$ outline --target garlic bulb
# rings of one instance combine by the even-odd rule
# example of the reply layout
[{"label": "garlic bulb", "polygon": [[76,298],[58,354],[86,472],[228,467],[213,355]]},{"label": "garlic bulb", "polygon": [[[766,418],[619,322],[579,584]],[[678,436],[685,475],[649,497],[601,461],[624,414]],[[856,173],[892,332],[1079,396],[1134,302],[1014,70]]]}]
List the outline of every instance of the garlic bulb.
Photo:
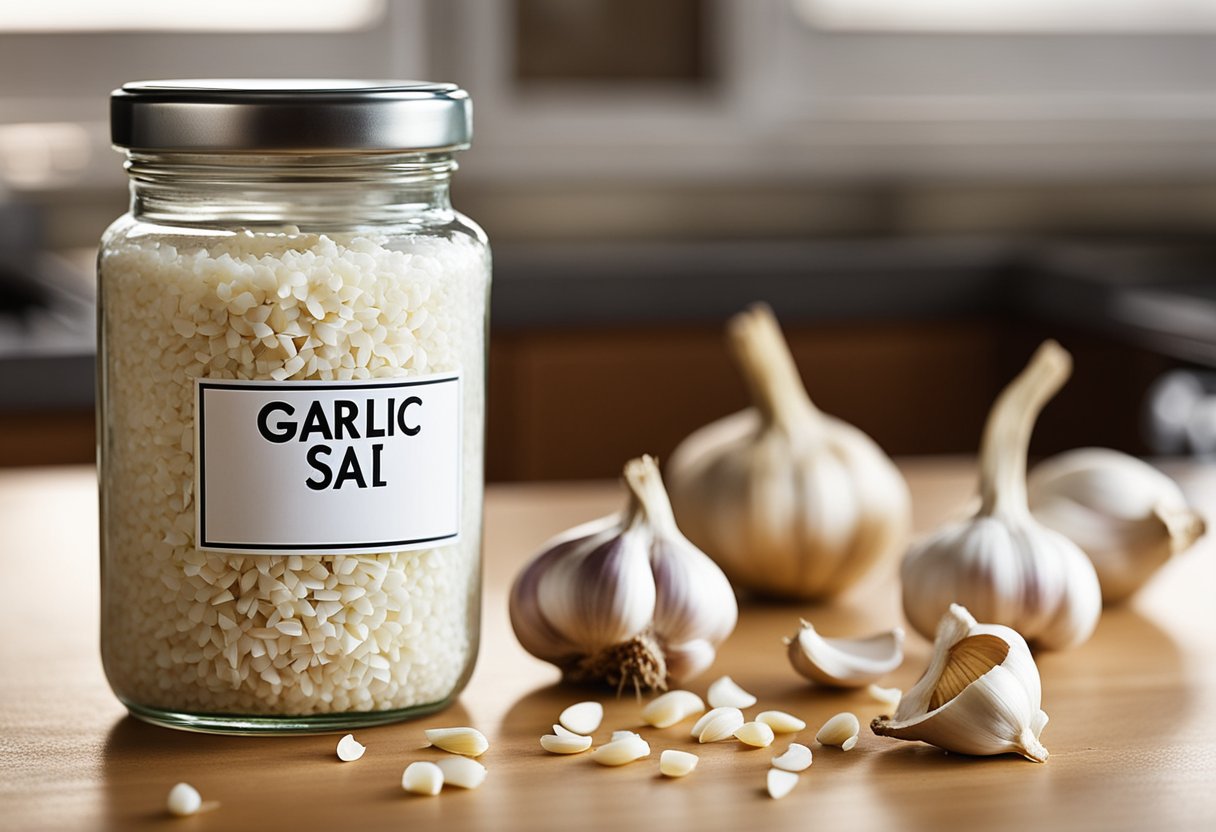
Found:
[{"label": "garlic bulb", "polygon": [[1049,754],[1038,739],[1049,718],[1041,709],[1041,684],[1039,672],[1024,638],[1007,626],[981,624],[963,607],[952,604],[938,626],[930,665],[916,685],[903,696],[893,717],[877,717],[870,725],[876,735],[926,742],[952,752],[983,756],[1016,752],[1035,762],[1045,762]]},{"label": "garlic bulb", "polygon": [[550,541],[517,578],[510,593],[509,612],[516,635],[528,653],[561,667],[566,678],[575,682],[604,682],[618,687],[665,688],[669,681],[681,681],[697,675],[713,662],[717,646],[734,630],[738,608],[730,585],[720,568],[684,538],[678,529],[656,463],[650,456],[644,456],[625,465],[624,478],[631,496],[625,512],[579,526]]},{"label": "garlic bulb", "polygon": [[1061,387],[1071,371],[1071,356],[1052,340],[1041,345],[1026,369],[1000,394],[988,418],[980,451],[980,509],[973,519],[945,527],[911,548],[902,564],[903,606],[908,620],[917,631],[929,638],[936,623],[953,602],[963,604],[984,620],[1013,627],[1034,645],[1051,650],[1079,645],[1090,637],[1102,610],[1097,576],[1087,557],[1066,537],[1035,522],[1027,506],[1025,478],[1026,453],[1035,418],[1048,399]]},{"label": "garlic bulb", "polygon": [[843,591],[904,544],[911,524],[908,488],[898,470],[869,437],[850,425],[820,412],[810,401],[777,322],[767,306],[758,305],[734,317],[728,326],[730,345],[748,383],[756,406],[708,425],[690,435],[673,453],[667,472],[674,512],[688,538],[716,560],[735,584],[768,595],[801,599],[829,598]]},{"label": "garlic bulb", "polygon": [[1189,547],[1206,531],[1203,517],[1189,506],[1180,488],[1173,480],[1150,465],[1134,457],[1110,449],[1088,448],[1066,452],[1043,462],[1032,470],[1027,485],[1030,510],[1040,523],[1065,535],[1087,553],[1097,572],[1104,602],[1114,603],[1125,599],[1143,585],[1171,556]]},{"label": "garlic bulb", "polygon": [[820,635],[809,621],[802,620],[799,632],[793,637],[785,639],[791,664],[798,673],[810,680],[826,686],[845,688],[866,686],[898,668],[903,659],[904,630],[900,628],[865,638],[826,638]]}]

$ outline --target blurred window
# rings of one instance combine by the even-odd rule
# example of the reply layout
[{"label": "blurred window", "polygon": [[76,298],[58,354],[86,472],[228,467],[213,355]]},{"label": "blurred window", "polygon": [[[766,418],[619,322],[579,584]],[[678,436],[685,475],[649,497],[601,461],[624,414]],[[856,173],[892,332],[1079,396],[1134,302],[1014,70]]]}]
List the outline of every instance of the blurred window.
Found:
[{"label": "blurred window", "polygon": [[1216,3],[1211,0],[790,0],[796,11],[810,25],[822,29],[864,31],[967,32],[1187,32],[1216,29]]},{"label": "blurred window", "polygon": [[144,0],[37,0],[33,2],[0,3],[0,32],[173,31],[338,31],[360,29],[374,24],[384,16],[386,0],[208,0],[204,2],[148,2]]}]

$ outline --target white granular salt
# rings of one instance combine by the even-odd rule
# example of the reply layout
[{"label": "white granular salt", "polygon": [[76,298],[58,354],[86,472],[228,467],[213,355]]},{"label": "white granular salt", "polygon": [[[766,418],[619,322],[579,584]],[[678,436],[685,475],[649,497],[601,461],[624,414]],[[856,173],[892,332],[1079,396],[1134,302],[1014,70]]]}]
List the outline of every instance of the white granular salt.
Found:
[{"label": "white granular salt", "polygon": [[[318,235],[289,230],[196,237],[117,238],[107,243],[102,261],[103,357],[103,647],[108,676],[117,693],[129,703],[174,711],[220,714],[309,715],[401,709],[444,701],[461,683],[472,653],[477,618],[484,396],[485,309],[489,272],[486,246],[470,236],[383,238],[373,235]],[[193,379],[340,380],[411,376],[449,371],[463,373],[463,510],[461,542],[433,549],[370,555],[240,556],[195,549]]]}]

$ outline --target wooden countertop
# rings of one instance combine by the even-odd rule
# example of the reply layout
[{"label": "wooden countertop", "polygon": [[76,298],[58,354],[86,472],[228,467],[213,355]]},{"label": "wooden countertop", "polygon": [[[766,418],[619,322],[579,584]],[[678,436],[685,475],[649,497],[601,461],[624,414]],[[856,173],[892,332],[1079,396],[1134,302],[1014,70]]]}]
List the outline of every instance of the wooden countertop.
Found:
[{"label": "wooden countertop", "polygon": [[[1216,602],[1216,558],[1209,540],[1177,559],[1129,606],[1106,612],[1093,640],[1074,652],[1040,656],[1050,760],[1042,766],[1011,757],[972,759],[864,733],[857,748],[847,753],[814,745],[814,731],[830,714],[851,709],[866,723],[880,708],[864,694],[814,690],[790,671],[780,641],[804,614],[829,633],[860,633],[900,622],[892,570],[830,607],[744,605],[738,629],[709,673],[690,687],[702,693],[710,680],[726,672],[760,697],[760,705],[800,714],[810,725],[800,739],[814,748],[815,762],[792,795],[776,803],[761,793],[772,750],[744,750],[734,742],[692,748],[685,724],[665,731],[646,729],[653,757],[616,770],[599,767],[585,756],[555,757],[542,752],[537,742],[565,705],[590,697],[586,691],[556,687],[557,671],[525,654],[512,637],[504,602],[509,582],[523,562],[550,534],[616,508],[620,492],[613,484],[498,486],[488,491],[484,639],[477,671],[457,706],[425,720],[356,732],[368,749],[361,761],[342,765],[334,755],[335,736],[229,737],[194,735],[150,726],[128,718],[105,684],[98,655],[96,514],[93,471],[87,467],[0,472],[0,668],[0,829],[521,829],[1002,829],[1216,829]],[[398,785],[406,763],[437,756],[423,746],[423,727],[474,724],[489,736],[488,780],[477,792],[446,791],[436,799],[409,796]],[[960,509],[972,491],[971,466],[957,461],[923,460],[903,464],[914,493],[917,529],[924,531]],[[176,781],[189,781],[220,807],[192,818],[175,820],[164,813],[166,792]],[[1209,516],[1216,516],[1216,469],[1184,464],[1172,470]],[[700,753],[699,769],[681,782],[658,777],[657,752],[670,746]],[[597,693],[608,711],[600,734],[640,725],[636,700]],[[910,635],[907,661],[887,682],[907,689],[923,669],[929,646]]]}]

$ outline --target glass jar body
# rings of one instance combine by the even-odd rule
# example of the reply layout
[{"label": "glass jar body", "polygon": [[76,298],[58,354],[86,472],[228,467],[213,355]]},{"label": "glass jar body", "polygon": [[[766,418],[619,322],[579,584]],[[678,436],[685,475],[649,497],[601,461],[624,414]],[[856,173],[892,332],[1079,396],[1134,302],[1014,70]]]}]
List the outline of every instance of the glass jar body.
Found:
[{"label": "glass jar body", "polygon": [[[112,689],[136,716],[176,727],[220,731],[330,730],[393,721],[441,709],[461,691],[476,661],[479,627],[486,340],[490,268],[485,236],[446,202],[451,160],[444,156],[341,159],[194,158],[132,157],[133,209],[105,233],[99,260],[99,461],[101,524],[103,661]],[[429,544],[414,540],[376,550],[291,540],[286,550],[208,545],[200,530],[200,461],[227,440],[220,433],[200,452],[200,381],[250,385],[273,399],[280,385],[307,399],[339,387],[458,377],[455,436],[442,475],[455,482],[458,535]],[[383,476],[368,471],[339,480],[335,456],[319,503],[295,506],[277,494],[274,512],[247,511],[246,524],[317,521],[315,505],[335,507],[334,523],[351,523]],[[276,445],[277,460],[316,449],[365,455],[368,437],[321,417],[308,444]],[[250,458],[246,469],[217,482],[213,463],[207,494],[250,487],[246,479],[266,483],[245,502],[256,503],[290,477]]]}]

